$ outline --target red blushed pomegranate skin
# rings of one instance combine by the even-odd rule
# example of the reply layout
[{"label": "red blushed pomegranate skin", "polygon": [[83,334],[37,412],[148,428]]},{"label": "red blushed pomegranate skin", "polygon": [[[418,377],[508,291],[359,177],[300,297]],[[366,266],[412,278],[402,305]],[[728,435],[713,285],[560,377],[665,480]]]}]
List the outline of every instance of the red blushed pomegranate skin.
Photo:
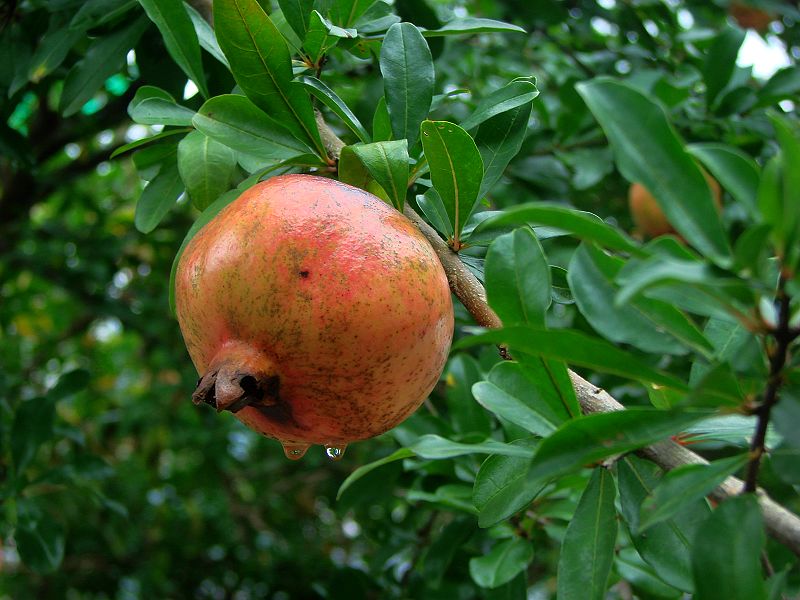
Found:
[{"label": "red blushed pomegranate skin", "polygon": [[240,395],[249,375],[258,380],[264,402],[248,402],[234,414],[248,426],[287,445],[312,443],[334,445],[376,436],[399,424],[423,402],[438,380],[446,360],[453,336],[453,308],[446,276],[431,246],[407,218],[373,195],[337,181],[308,175],[285,175],[257,184],[225,208],[190,241],[179,262],[176,283],[177,316],[190,355],[201,376],[216,376],[216,388],[204,401],[229,403],[233,386]]}]

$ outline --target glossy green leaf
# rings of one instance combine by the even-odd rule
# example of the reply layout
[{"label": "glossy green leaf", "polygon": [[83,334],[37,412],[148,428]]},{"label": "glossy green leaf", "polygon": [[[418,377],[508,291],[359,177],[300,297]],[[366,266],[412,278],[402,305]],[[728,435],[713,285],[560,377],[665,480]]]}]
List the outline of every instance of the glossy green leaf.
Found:
[{"label": "glossy green leaf", "polygon": [[386,464],[414,456],[414,454],[409,448],[400,448],[391,454],[383,458],[362,466],[353,471],[342,483],[339,488],[336,498],[340,499],[346,490],[357,481],[372,471]]},{"label": "glossy green leaf", "polygon": [[508,393],[491,382],[483,381],[475,384],[472,389],[473,394],[479,403],[487,410],[519,426],[536,435],[545,436],[555,430],[555,425],[545,418],[538,412],[532,408],[523,400]]},{"label": "glossy green leaf", "polygon": [[[487,458],[481,466],[476,476],[473,491],[473,503],[479,512],[478,525],[483,528],[490,527],[504,520],[523,509],[540,493],[545,483],[528,479],[527,474],[531,459],[527,458],[494,455]],[[514,445],[534,449],[537,442],[531,438],[524,438],[511,443]]]},{"label": "glossy green leaf", "polygon": [[614,504],[616,496],[616,485],[610,472],[603,468],[595,468],[588,484],[581,497],[573,517],[570,521],[562,545],[558,563],[557,582],[559,600],[603,600],[608,585],[608,581],[613,561],[617,530],[616,510]]},{"label": "glossy green leaf", "polygon": [[129,25],[109,35],[97,38],[90,46],[84,58],[74,65],[66,77],[59,102],[59,109],[64,117],[68,117],[76,113],[89,101],[108,78],[118,72],[125,64],[127,53],[134,46],[148,25],[148,20],[143,15]]},{"label": "glossy green leaf", "polygon": [[199,42],[193,23],[181,0],[139,0],[149,18],[155,23],[161,34],[169,54],[188,77],[193,81],[204,98],[208,98],[209,94],[204,73]]},{"label": "glossy green leaf", "polygon": [[387,193],[393,206],[398,210],[402,212],[405,201],[408,182],[409,162],[407,140],[399,140],[378,142],[367,144],[357,144],[350,147],[352,151],[362,163],[370,175]]},{"label": "glossy green leaf", "polygon": [[[418,138],[420,125],[427,116],[432,102],[434,83],[434,69],[431,54],[427,44],[417,27],[409,23],[398,23],[390,27],[382,43],[380,54],[380,67],[384,85],[384,93],[394,139],[407,139],[409,149],[413,148]],[[374,134],[376,140],[381,139]]]},{"label": "glossy green leaf", "polygon": [[508,32],[525,33],[524,29],[515,25],[491,19],[470,17],[463,17],[450,20],[437,30],[426,30],[422,32],[425,37],[433,37],[457,35],[496,32]]},{"label": "glossy green leaf", "polygon": [[795,98],[800,91],[800,71],[792,66],[778,70],[767,82],[759,92],[759,105],[763,106],[777,103],[781,100],[786,99]]},{"label": "glossy green leaf", "polygon": [[316,4],[314,0],[278,0],[278,5],[283,14],[286,21],[301,41],[304,39],[309,29],[311,20],[311,14]]},{"label": "glossy green leaf", "polygon": [[137,230],[143,233],[151,233],[175,204],[178,198],[184,191],[185,187],[179,173],[176,162],[167,162],[162,165],[158,173],[145,187],[137,203],[134,218],[134,224]]},{"label": "glossy green leaf", "polygon": [[539,225],[551,227],[567,232],[583,240],[594,242],[603,247],[641,255],[641,251],[634,241],[622,232],[607,224],[594,214],[559,205],[541,202],[522,204],[503,211],[494,216],[483,221],[474,229],[469,238],[470,244],[477,244],[480,240],[492,239],[500,232],[523,225]]},{"label": "glossy green leaf", "polygon": [[720,459],[708,464],[694,464],[681,466],[667,473],[643,502],[641,506],[638,531],[643,532],[649,527],[670,518],[683,508],[703,498],[712,491],[728,477],[746,464],[749,457],[744,454],[724,459]]},{"label": "glossy green leaf", "polygon": [[717,273],[714,268],[704,262],[674,259],[661,256],[653,256],[648,259],[640,261],[629,261],[619,274],[616,281],[621,285],[615,301],[616,306],[621,306],[654,287],[677,284],[701,290],[704,294],[724,303],[729,303],[736,300],[749,304],[753,298],[752,291],[745,282],[737,278]]},{"label": "glossy green leaf", "polygon": [[470,559],[469,570],[473,581],[480,587],[493,589],[509,582],[527,567],[528,563],[533,560],[533,547],[530,541],[515,537],[510,539],[496,543],[490,552],[484,556]]},{"label": "glossy green leaf", "polygon": [[245,97],[236,95],[221,95],[206,101],[193,118],[193,124],[201,132],[235,150],[266,159],[284,160],[309,153],[310,148],[283,128],[280,124],[266,114]]},{"label": "glossy green leaf", "polygon": [[659,578],[653,568],[642,559],[633,547],[621,548],[617,555],[614,567],[616,573],[631,585],[635,592],[646,598],[652,598],[660,600],[683,600],[683,592],[667,584]]},{"label": "glossy green leaf", "polygon": [[460,244],[460,234],[477,202],[482,180],[483,168],[482,159],[474,141],[465,130],[454,124],[444,121],[424,121],[421,126],[423,150],[430,168],[431,179],[444,204],[454,231],[454,247],[458,248]]},{"label": "glossy green leaf", "polygon": [[760,170],[757,164],[753,159],[736,148],[722,144],[714,143],[697,143],[687,146],[687,150],[694,156],[699,159],[725,190],[729,192],[734,198],[738,202],[749,211],[752,216],[756,214],[757,191],[760,177]]},{"label": "glossy green leaf", "polygon": [[128,108],[128,113],[132,120],[140,124],[151,125],[155,124],[179,126],[188,126],[192,124],[192,118],[196,112],[178,104],[171,95],[157,87],[145,85],[138,89]]},{"label": "glossy green leaf", "polygon": [[188,135],[179,143],[177,156],[179,172],[193,205],[201,211],[206,208],[224,192],[229,189],[236,169],[236,153],[227,146],[208,137],[199,131],[194,131]]},{"label": "glossy green leaf", "polygon": [[173,260],[170,273],[169,290],[169,301],[171,313],[175,316],[175,281],[177,270],[181,255],[188,244],[197,232],[210,221],[224,208],[239,197],[244,190],[237,188],[226,193],[221,196],[205,209],[197,218],[187,232]]},{"label": "glossy green leaf", "polygon": [[53,426],[55,415],[55,400],[48,398],[35,398],[20,403],[15,411],[10,436],[10,448],[15,472],[20,475],[35,457],[41,445],[53,436]]},{"label": "glossy green leaf", "polygon": [[333,0],[330,11],[330,17],[333,22],[343,27],[351,27],[359,20],[377,0]]},{"label": "glossy green leaf", "polygon": [[755,223],[743,231],[736,241],[734,247],[734,260],[733,269],[743,276],[753,275],[757,277],[766,271],[769,257],[772,228],[768,223]]},{"label": "glossy green leaf", "polygon": [[353,29],[345,29],[334,25],[322,16],[318,11],[314,10],[311,14],[308,30],[303,42],[303,47],[314,65],[320,64],[321,58],[343,38],[353,38],[357,37],[357,32]]},{"label": "glossy green leaf", "polygon": [[118,147],[115,151],[111,153],[110,158],[112,159],[124,153],[156,142],[165,138],[169,138],[176,135],[184,135],[187,133],[191,132],[191,128],[182,128],[180,129],[171,129],[149,137],[140,139],[125,145]]},{"label": "glossy green leaf", "polygon": [[230,69],[228,61],[218,44],[213,28],[211,26],[196,9],[186,2],[184,5],[191,20],[200,45],[204,49],[223,65]]},{"label": "glossy green leaf", "polygon": [[530,478],[543,480],[560,476],[613,455],[625,453],[662,440],[681,431],[707,414],[672,411],[664,411],[641,407],[634,407],[611,413],[597,413],[578,417],[565,423],[555,432],[541,442],[535,454],[529,473]]},{"label": "glossy green leaf", "polygon": [[531,450],[488,439],[481,443],[469,444],[454,442],[440,436],[431,434],[423,436],[408,448],[417,456],[427,459],[445,459],[468,454],[494,454],[518,457],[529,457],[533,454]]},{"label": "glossy green leaf", "polygon": [[664,582],[686,592],[692,592],[694,587],[692,579],[690,554],[693,542],[699,526],[710,512],[708,504],[704,499],[696,500],[665,521],[652,526],[645,532],[639,533],[639,519],[641,504],[660,482],[660,469],[651,462],[629,455],[617,463],[621,513],[631,531],[631,537],[635,547],[641,556]]},{"label": "glossy green leaf", "polygon": [[567,367],[564,363],[538,356],[530,356],[522,352],[516,352],[516,361],[504,361],[494,366],[487,376],[488,380],[510,394],[523,399],[546,420],[556,426],[576,416],[580,416],[581,411]]},{"label": "glossy green leaf", "polygon": [[392,126],[385,97],[382,96],[378,101],[373,117],[372,128],[372,136],[374,141],[387,141],[392,139]]},{"label": "glossy green leaf", "polygon": [[723,501],[698,529],[691,555],[694,576],[696,600],[709,600],[721,598],[732,600],[766,600],[765,583],[762,576],[760,557],[765,544],[764,524],[757,498],[754,494],[746,494]]},{"label": "glossy green leaf", "polygon": [[619,287],[613,282],[625,262],[604,253],[592,245],[582,244],[573,254],[567,274],[567,280],[580,310],[595,330],[611,341],[630,344],[646,352],[654,353],[685,354],[691,349],[706,355],[710,354],[711,346],[695,324],[683,313],[667,303],[643,297],[639,297],[628,303],[618,307],[613,304]]},{"label": "glossy green leaf", "polygon": [[623,377],[686,391],[687,385],[672,375],[654,368],[635,356],[601,339],[592,337],[580,332],[571,330],[546,330],[539,328],[516,326],[491,331],[459,340],[453,347],[464,348],[488,343],[499,344],[506,344],[512,349],[512,356],[515,349],[533,355],[563,361],[567,363],[617,375]]},{"label": "glossy green leaf", "polygon": [[491,93],[480,101],[471,115],[464,120],[460,125],[465,130],[473,129],[482,123],[500,114],[530,103],[539,95],[534,78],[518,78]]},{"label": "glossy green leaf", "polygon": [[429,188],[424,195],[418,195],[416,199],[419,207],[427,219],[434,228],[447,239],[453,238],[453,229],[448,216],[447,210],[438,192],[433,188]]},{"label": "glossy green leaf", "polygon": [[479,198],[484,197],[492,188],[502,176],[511,160],[519,153],[526,135],[532,106],[531,102],[491,117],[480,125],[475,137],[475,141],[482,158],[484,167],[484,174],[479,193]]},{"label": "glossy green leaf", "polygon": [[315,77],[309,76],[303,76],[299,80],[311,94],[326,105],[330,110],[335,113],[351,131],[358,136],[359,140],[368,144],[371,140],[369,134],[355,115],[340,97],[330,88],[324,83]]},{"label": "glossy green leaf", "polygon": [[426,502],[439,505],[447,509],[452,510],[452,509],[472,515],[476,515],[476,510],[471,502],[471,491],[468,486],[461,484],[446,484],[439,487],[432,493],[417,489],[410,489],[406,495],[406,500],[411,503]]},{"label": "glossy green leaf", "polygon": [[709,107],[714,106],[719,95],[728,85],[736,67],[736,61],[739,50],[745,38],[745,32],[739,28],[728,27],[715,38],[710,48],[703,67],[703,75],[706,86],[706,100]]},{"label": "glossy green leaf", "polygon": [[285,41],[273,23],[256,0],[232,0],[214,3],[214,20],[216,33],[219,44],[230,63],[235,80],[250,100],[273,119],[285,127],[302,143],[313,149],[319,157],[326,158],[327,154],[321,140],[311,102],[303,87],[294,82],[289,51]]},{"label": "glossy green leaf", "polygon": [[543,327],[545,322],[545,315],[551,303],[551,286],[549,265],[539,241],[529,228],[521,228],[497,238],[491,245],[486,255],[485,270],[485,287],[489,304],[504,324],[508,325],[527,324]]},{"label": "glossy green leaf", "polygon": [[69,29],[83,30],[100,26],[115,20],[139,4],[134,0],[88,0],[82,3],[72,17],[69,23]]},{"label": "glossy green leaf", "polygon": [[476,435],[486,439],[491,433],[491,425],[489,416],[473,395],[472,389],[473,385],[482,379],[481,367],[472,356],[462,353],[458,353],[449,360],[445,371],[444,378],[446,385],[446,390],[445,394],[448,407],[448,418],[454,430],[464,435]]},{"label": "glossy green leaf", "polygon": [[37,518],[28,520],[21,520],[14,533],[14,537],[21,561],[25,566],[38,573],[46,574],[54,572],[62,563],[64,556],[65,540],[63,528],[57,523],[48,518]]},{"label": "glossy green leaf", "polygon": [[[640,183],[652,193],[670,222],[681,235],[702,252],[722,264],[729,262],[730,248],[708,186],[702,173],[684,147],[662,108],[636,89],[607,77],[601,77],[588,82],[578,84],[576,88],[604,130],[614,151],[618,168],[629,181]],[[632,123],[646,123],[647,127],[631,125]]]}]

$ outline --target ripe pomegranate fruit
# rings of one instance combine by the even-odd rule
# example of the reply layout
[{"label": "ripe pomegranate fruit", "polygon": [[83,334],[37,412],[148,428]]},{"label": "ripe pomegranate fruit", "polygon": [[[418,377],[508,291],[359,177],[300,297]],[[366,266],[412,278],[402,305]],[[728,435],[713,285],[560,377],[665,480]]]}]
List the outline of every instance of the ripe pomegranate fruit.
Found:
[{"label": "ripe pomegranate fruit", "polygon": [[[630,213],[638,231],[645,237],[652,238],[668,234],[676,234],[677,232],[667,218],[651,193],[641,183],[632,183],[629,188],[628,196]],[[704,175],[712,194],[713,200],[719,212],[722,208],[721,197],[721,189],[719,183],[704,170]]]},{"label": "ripe pomegranate fruit", "polygon": [[179,324],[191,357],[201,377],[192,399],[229,411],[252,429],[281,441],[289,458],[300,458],[311,444],[324,444],[331,459],[340,457],[347,443],[381,434],[404,420],[422,403],[439,379],[453,336],[453,309],[446,275],[430,244],[406,217],[373,195],[337,181],[309,175],[276,176],[245,191],[196,234],[180,257],[176,280],[176,307]]}]

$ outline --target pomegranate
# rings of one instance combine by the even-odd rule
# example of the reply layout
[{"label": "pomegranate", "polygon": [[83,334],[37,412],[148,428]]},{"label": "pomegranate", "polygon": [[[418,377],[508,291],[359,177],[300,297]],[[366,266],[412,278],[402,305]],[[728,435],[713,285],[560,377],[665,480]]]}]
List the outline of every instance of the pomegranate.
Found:
[{"label": "pomegranate", "polygon": [[428,242],[407,218],[372,194],[337,181],[309,175],[277,176],[248,189],[195,235],[180,258],[176,280],[176,307],[179,324],[191,358],[201,376],[192,400],[233,412],[247,426],[282,443],[289,458],[300,458],[311,444],[324,444],[331,459],[340,457],[347,443],[379,435],[403,421],[422,403],[437,382],[446,360],[453,333],[453,308],[445,272]]}]

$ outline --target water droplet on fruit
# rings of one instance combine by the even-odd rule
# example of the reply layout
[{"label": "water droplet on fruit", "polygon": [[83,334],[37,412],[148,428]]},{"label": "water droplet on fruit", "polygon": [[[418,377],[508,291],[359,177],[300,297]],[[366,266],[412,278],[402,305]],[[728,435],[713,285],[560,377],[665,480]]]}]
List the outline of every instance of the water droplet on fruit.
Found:
[{"label": "water droplet on fruit", "polygon": [[346,448],[346,444],[340,444],[336,445],[330,444],[325,444],[325,452],[329,459],[336,461],[340,460],[343,456],[345,452]]},{"label": "water droplet on fruit", "polygon": [[308,444],[301,444],[283,443],[283,449],[286,457],[292,460],[298,460],[302,458],[306,453],[310,445]]}]

